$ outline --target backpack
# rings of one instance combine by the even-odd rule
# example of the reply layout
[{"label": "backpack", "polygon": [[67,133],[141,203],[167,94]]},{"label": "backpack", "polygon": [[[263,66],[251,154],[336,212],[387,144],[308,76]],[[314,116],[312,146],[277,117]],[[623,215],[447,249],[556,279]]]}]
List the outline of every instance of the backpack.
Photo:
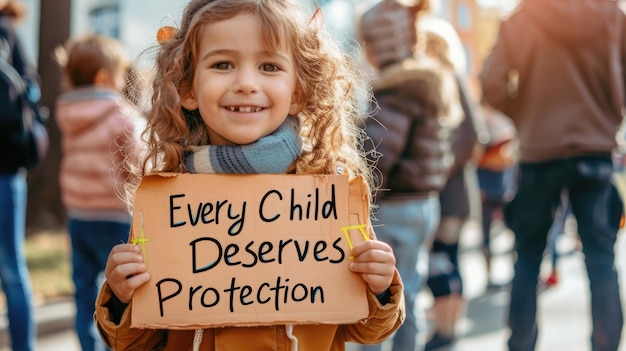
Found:
[{"label": "backpack", "polygon": [[47,109],[39,105],[40,93],[38,84],[23,78],[10,62],[11,52],[9,42],[5,39],[0,39],[0,150],[2,154],[0,158],[0,173],[14,173],[21,169],[31,170],[40,163],[47,153],[49,141],[46,126],[48,115]]}]

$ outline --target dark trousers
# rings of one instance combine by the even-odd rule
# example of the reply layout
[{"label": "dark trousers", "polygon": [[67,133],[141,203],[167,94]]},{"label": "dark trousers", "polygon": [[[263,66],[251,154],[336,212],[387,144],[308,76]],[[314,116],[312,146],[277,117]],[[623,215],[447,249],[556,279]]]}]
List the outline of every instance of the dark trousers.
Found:
[{"label": "dark trousers", "polygon": [[623,208],[616,190],[610,181],[613,168],[610,155],[579,157],[546,162],[520,165],[520,176],[516,197],[504,208],[505,219],[510,229],[515,233],[517,260],[514,267],[515,273],[512,285],[508,323],[511,331],[508,343],[510,351],[531,351],[535,349],[538,332],[536,319],[538,275],[547,240],[547,236],[564,188],[568,191],[571,210],[577,221],[587,270],[591,295],[591,316],[593,329],[591,337],[592,351],[618,351],[623,321],[617,272],[614,265],[616,237]]},{"label": "dark trousers", "polygon": [[104,279],[103,274],[108,256],[113,246],[127,241],[131,224],[106,221],[89,221],[70,218],[68,228],[72,244],[72,261],[73,271],[72,275],[75,288],[76,315],[75,328],[83,351],[107,350],[95,329],[93,318],[95,310],[95,303],[100,285]]}]

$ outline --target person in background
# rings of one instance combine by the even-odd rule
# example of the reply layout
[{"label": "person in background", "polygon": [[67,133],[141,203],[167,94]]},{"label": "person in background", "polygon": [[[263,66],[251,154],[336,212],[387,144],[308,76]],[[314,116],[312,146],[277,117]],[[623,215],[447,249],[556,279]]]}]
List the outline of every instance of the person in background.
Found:
[{"label": "person in background", "polygon": [[[27,178],[26,169],[14,167],[15,162],[10,158],[15,155],[8,155],[6,149],[0,161],[0,279],[3,291],[6,297],[8,324],[8,328],[12,351],[31,351],[35,349],[36,328],[32,303],[32,289],[24,249],[27,191]],[[33,65],[28,62],[14,27],[15,24],[25,16],[26,7],[21,1],[13,0],[0,0],[0,39],[7,42],[10,50],[9,61],[16,70],[32,84],[38,84],[39,78]]]},{"label": "person in background", "polygon": [[75,328],[83,351],[103,350],[104,346],[94,327],[93,318],[97,293],[103,279],[103,273],[109,252],[114,245],[127,241],[130,229],[131,218],[123,200],[123,185],[128,175],[123,165],[127,161],[138,160],[141,150],[138,138],[142,116],[122,95],[129,63],[126,52],[119,42],[106,36],[87,35],[70,40],[66,46],[57,50],[58,59],[63,68],[68,90],[59,96],[56,102],[56,121],[61,132],[63,152],[60,177],[63,202],[68,212],[68,229],[72,246],[72,278],[74,283],[76,311]]},{"label": "person in background", "polygon": [[496,42],[485,63],[480,77],[484,102],[502,112],[513,121],[518,132],[520,156],[518,190],[514,198],[504,209],[505,222],[515,235],[516,260],[511,290],[508,323],[510,331],[508,346],[510,351],[530,351],[535,349],[539,332],[536,315],[538,276],[550,228],[563,191],[565,188],[581,240],[589,282],[592,328],[589,348],[595,351],[619,351],[623,324],[623,315],[618,276],[615,266],[615,245],[623,206],[611,181],[613,172],[612,153],[616,146],[616,133],[623,119],[626,69],[626,15],[614,1],[560,0],[522,0],[517,9],[501,24]]},{"label": "person in background", "polygon": [[484,147],[478,159],[477,170],[477,176],[479,184],[482,209],[481,220],[483,243],[482,249],[485,261],[487,276],[487,289],[499,288],[502,284],[493,280],[492,273],[492,258],[493,254],[491,244],[493,223],[497,218],[503,223],[503,209],[506,204],[511,201],[515,193],[518,156],[518,142],[515,128],[512,122],[501,113],[487,106],[483,106],[484,118],[488,135],[488,141]]},{"label": "person in background", "polygon": [[[484,151],[479,159],[477,172],[481,192],[482,214],[483,251],[487,273],[487,289],[498,289],[510,283],[496,282],[491,274],[492,258],[491,238],[493,221],[497,219],[503,222],[502,212],[505,205],[512,200],[516,190],[516,185],[518,154],[518,141],[514,125],[508,118],[499,112],[484,106],[485,114],[490,137]],[[542,288],[547,288],[558,284],[558,271],[557,264],[559,253],[557,249],[557,241],[566,230],[566,222],[570,213],[566,191],[564,190],[554,216],[554,222],[549,231],[548,238],[549,244],[546,252],[550,254],[550,270],[546,278],[540,284]]]},{"label": "person in background", "polygon": [[459,125],[452,130],[452,151],[454,158],[447,182],[439,197],[441,205],[441,219],[430,250],[429,272],[427,284],[434,298],[431,314],[434,324],[434,332],[425,346],[425,351],[438,350],[446,350],[453,346],[456,339],[456,324],[464,309],[463,290],[463,283],[459,268],[458,251],[461,234],[470,213],[469,191],[477,191],[478,186],[475,182],[476,177],[465,176],[470,172],[476,172],[471,161],[478,143],[478,135],[485,133],[484,122],[466,85],[466,72],[465,55],[461,41],[452,25],[446,21],[434,18],[424,18],[421,25],[426,34],[426,48],[427,54],[437,59],[450,69],[457,73],[457,77],[460,103],[463,109],[463,119]]},{"label": "person in background", "polygon": [[[364,49],[364,55],[374,71],[373,89],[377,105],[372,108],[372,115],[364,121],[366,134],[372,139],[372,145],[365,145],[381,154],[376,163],[380,173],[380,190],[377,195],[376,231],[379,239],[390,244],[396,256],[398,269],[404,283],[407,319],[390,340],[393,351],[423,350],[426,339],[426,320],[425,307],[420,304],[417,298],[428,276],[428,247],[438,226],[441,212],[439,194],[446,182],[453,159],[451,148],[451,131],[462,121],[462,110],[458,96],[459,90],[454,70],[437,59],[427,54],[425,34],[420,24],[430,9],[430,1],[406,1],[384,0],[360,9],[357,37]],[[381,350],[384,345],[378,344],[361,348],[368,351]]]}]

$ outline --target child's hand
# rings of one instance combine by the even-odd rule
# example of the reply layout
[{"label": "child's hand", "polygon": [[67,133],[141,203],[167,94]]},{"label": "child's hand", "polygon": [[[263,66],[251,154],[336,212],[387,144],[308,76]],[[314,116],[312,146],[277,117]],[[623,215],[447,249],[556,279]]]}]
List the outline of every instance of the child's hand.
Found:
[{"label": "child's hand", "polygon": [[352,252],[355,261],[350,264],[350,270],[361,275],[362,279],[368,284],[370,291],[376,295],[380,295],[388,289],[391,284],[395,269],[395,257],[390,246],[382,241],[374,240],[369,240],[354,246]]},{"label": "child's hand", "polygon": [[143,258],[141,254],[141,247],[130,244],[120,244],[113,247],[108,258],[105,270],[105,274],[108,284],[115,295],[122,303],[129,303],[134,292],[137,288],[147,282],[150,277],[143,262]]}]

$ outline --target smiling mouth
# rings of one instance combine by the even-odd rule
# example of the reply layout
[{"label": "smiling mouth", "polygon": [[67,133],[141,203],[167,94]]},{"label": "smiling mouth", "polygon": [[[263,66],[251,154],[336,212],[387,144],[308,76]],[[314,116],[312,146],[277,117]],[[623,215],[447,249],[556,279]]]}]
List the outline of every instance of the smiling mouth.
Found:
[{"label": "smiling mouth", "polygon": [[259,112],[264,109],[262,107],[242,106],[226,106],[225,108],[230,111],[233,112],[251,113],[252,112]]}]

